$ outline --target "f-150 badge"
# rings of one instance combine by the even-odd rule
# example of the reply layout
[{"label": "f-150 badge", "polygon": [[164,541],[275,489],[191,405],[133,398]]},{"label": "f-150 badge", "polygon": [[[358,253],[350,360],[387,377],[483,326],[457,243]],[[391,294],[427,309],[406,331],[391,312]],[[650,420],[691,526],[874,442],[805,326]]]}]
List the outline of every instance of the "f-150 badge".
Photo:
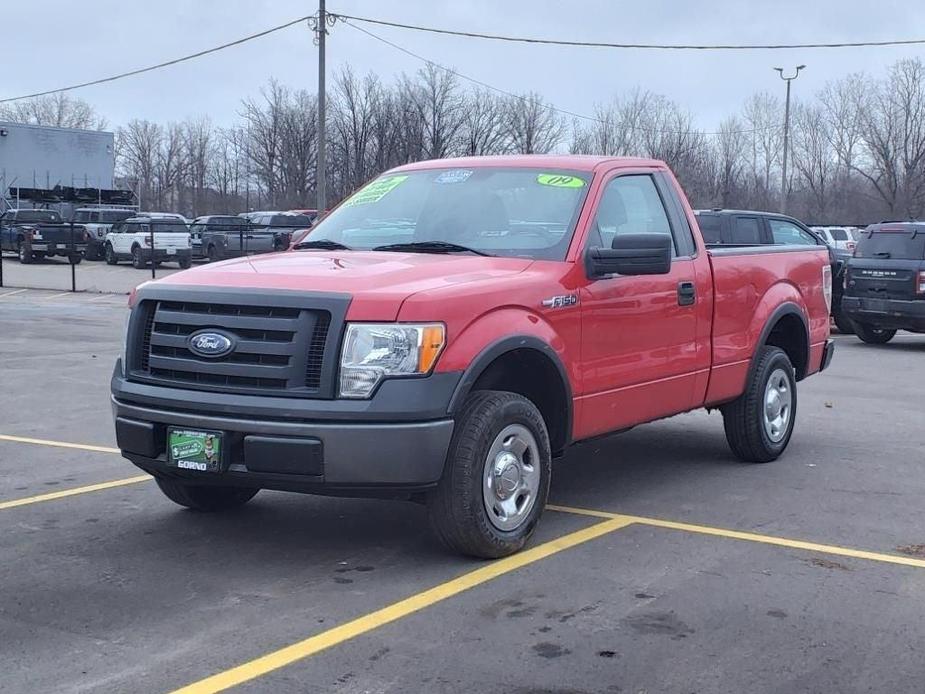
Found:
[{"label": "f-150 badge", "polygon": [[542,301],[542,306],[552,308],[563,308],[573,306],[578,304],[578,296],[570,294],[571,295],[560,295],[551,297]]}]

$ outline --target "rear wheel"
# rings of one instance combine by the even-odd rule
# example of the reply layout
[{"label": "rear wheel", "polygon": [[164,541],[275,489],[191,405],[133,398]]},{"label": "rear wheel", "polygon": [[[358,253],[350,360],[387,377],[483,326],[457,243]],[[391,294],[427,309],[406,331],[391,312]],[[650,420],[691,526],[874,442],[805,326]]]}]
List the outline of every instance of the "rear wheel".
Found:
[{"label": "rear wheel", "polygon": [[833,313],[833,318],[838,331],[842,334],[853,334],[855,331],[855,327],[851,320],[839,309],[836,309]]},{"label": "rear wheel", "polygon": [[111,244],[106,244],[104,252],[105,260],[108,265],[117,265],[118,259]]},{"label": "rear wheel", "polygon": [[190,257],[183,257],[178,260],[178,265],[180,269],[186,269],[191,268],[192,262]]},{"label": "rear wheel", "polygon": [[519,551],[532,535],[545,506],[551,475],[551,450],[545,421],[533,403],[519,394],[497,391],[480,391],[469,395],[459,416],[441,481],[428,498],[429,515],[436,533],[447,546],[460,553],[481,558],[503,557]]},{"label": "rear wheel", "polygon": [[797,403],[796,381],[793,367],[787,354],[778,347],[766,346],[761,348],[758,359],[744,394],[722,408],[725,432],[729,446],[737,457],[744,462],[764,463],[776,460],[785,450],[793,432]]},{"label": "rear wheel", "polygon": [[34,256],[30,246],[29,246],[22,241],[17,242],[17,251],[18,259],[21,264],[30,264],[34,261]]},{"label": "rear wheel", "polygon": [[145,269],[146,264],[142,256],[142,252],[140,247],[137,246],[132,249],[132,264],[135,269]]},{"label": "rear wheel", "polygon": [[864,342],[870,344],[884,344],[890,341],[895,335],[897,331],[889,329],[876,328],[868,324],[855,322],[854,325],[856,335]]},{"label": "rear wheel", "polygon": [[190,484],[171,479],[157,477],[156,483],[164,494],[171,500],[178,504],[197,511],[208,512],[222,511],[242,506],[255,496],[259,489],[242,487],[201,485]]},{"label": "rear wheel", "polygon": [[213,245],[210,245],[207,250],[207,256],[209,262],[218,262],[221,258],[217,248]]}]

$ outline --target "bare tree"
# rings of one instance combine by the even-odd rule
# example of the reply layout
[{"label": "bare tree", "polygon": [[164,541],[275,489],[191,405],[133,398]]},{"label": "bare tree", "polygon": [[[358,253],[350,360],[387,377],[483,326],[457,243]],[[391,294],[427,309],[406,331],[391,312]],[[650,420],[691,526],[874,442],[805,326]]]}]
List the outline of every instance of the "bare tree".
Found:
[{"label": "bare tree", "polygon": [[107,123],[87,101],[61,93],[0,105],[0,120],[22,123],[70,128],[104,130]]},{"label": "bare tree", "polygon": [[852,167],[868,181],[885,204],[890,215],[915,218],[925,210],[925,65],[918,58],[902,60],[894,65],[887,79],[876,87],[862,109],[863,128],[862,135],[867,162]]},{"label": "bare tree", "polygon": [[733,116],[723,121],[715,138],[714,149],[714,158],[716,162],[716,201],[721,207],[726,208],[732,207],[738,203],[746,163],[745,158],[749,144],[742,121]]},{"label": "bare tree", "polygon": [[562,118],[546,104],[539,94],[532,92],[518,97],[509,97],[506,104],[507,133],[511,149],[515,152],[528,154],[548,152],[556,148],[565,135],[565,124]]},{"label": "bare tree", "polygon": [[247,152],[251,170],[259,187],[263,188],[271,205],[275,205],[278,198],[281,184],[280,159],[282,148],[283,113],[290,91],[272,79],[267,86],[261,90],[262,101],[247,99],[243,101],[241,114],[245,124],[248,142]]},{"label": "bare tree", "polygon": [[794,110],[794,121],[792,145],[794,167],[803,183],[809,203],[806,209],[810,219],[817,220],[827,219],[830,212],[833,182],[836,172],[838,158],[833,143],[835,137],[832,131],[832,126],[822,106],[797,104]]},{"label": "bare tree", "polygon": [[480,89],[469,93],[466,102],[463,126],[464,143],[462,153],[468,155],[500,154],[508,150],[509,144],[506,122],[507,114],[505,101],[495,93],[487,89]]},{"label": "bare tree", "polygon": [[125,126],[117,129],[116,136],[116,158],[117,172],[129,181],[135,192],[139,205],[146,205],[154,202],[155,179],[158,160],[163,138],[163,130],[158,124],[143,120],[134,119]]}]

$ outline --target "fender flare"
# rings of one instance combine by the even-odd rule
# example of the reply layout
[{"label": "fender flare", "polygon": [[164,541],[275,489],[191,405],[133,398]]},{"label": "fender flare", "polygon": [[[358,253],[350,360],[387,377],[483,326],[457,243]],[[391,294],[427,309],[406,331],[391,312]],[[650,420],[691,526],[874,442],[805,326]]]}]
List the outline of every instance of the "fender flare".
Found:
[{"label": "fender flare", "polygon": [[565,391],[566,409],[566,433],[564,446],[568,446],[572,440],[574,405],[571,385],[566,369],[555,350],[546,341],[531,335],[512,335],[500,339],[492,343],[484,349],[473,359],[465,370],[450,399],[448,406],[448,414],[456,416],[478,379],[496,359],[512,351],[526,349],[536,351],[549,359],[556,368]]},{"label": "fender flare", "polygon": [[758,362],[758,353],[761,347],[766,345],[771,332],[782,317],[790,315],[794,315],[799,319],[804,331],[806,349],[804,356],[805,367],[802,372],[797,368],[796,373],[796,381],[802,380],[806,375],[810,362],[811,343],[809,327],[805,316],[800,306],[794,302],[788,301],[778,306],[771,314],[767,320],[761,332],[749,367],[747,383],[750,382]]}]

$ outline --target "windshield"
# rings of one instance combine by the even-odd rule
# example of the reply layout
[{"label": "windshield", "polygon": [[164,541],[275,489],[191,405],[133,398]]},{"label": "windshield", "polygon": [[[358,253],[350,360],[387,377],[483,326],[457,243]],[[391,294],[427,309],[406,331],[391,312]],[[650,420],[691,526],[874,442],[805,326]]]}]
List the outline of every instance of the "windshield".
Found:
[{"label": "windshield", "polygon": [[100,211],[99,216],[100,223],[116,223],[131,218],[135,213],[130,210],[126,210],[122,211],[118,210],[108,210],[104,211]]},{"label": "windshield", "polygon": [[912,260],[925,260],[925,231],[915,231],[911,228],[905,229],[899,228],[888,230],[873,230],[864,233],[859,241],[855,251],[855,256],[859,258],[878,258]]},{"label": "windshield", "polygon": [[588,185],[590,174],[562,170],[484,167],[423,170],[384,175],[362,188],[321,221],[307,238],[310,242],[333,241],[354,249],[366,250],[386,245],[433,242],[458,245],[491,255],[557,260],[564,259]]},{"label": "windshield", "polygon": [[16,220],[20,222],[55,223],[62,222],[60,215],[56,211],[40,210],[22,210],[17,212],[16,216]]},{"label": "windshield", "polygon": [[845,241],[849,240],[849,236],[847,230],[842,228],[832,228],[830,231],[832,238],[837,241]]}]

